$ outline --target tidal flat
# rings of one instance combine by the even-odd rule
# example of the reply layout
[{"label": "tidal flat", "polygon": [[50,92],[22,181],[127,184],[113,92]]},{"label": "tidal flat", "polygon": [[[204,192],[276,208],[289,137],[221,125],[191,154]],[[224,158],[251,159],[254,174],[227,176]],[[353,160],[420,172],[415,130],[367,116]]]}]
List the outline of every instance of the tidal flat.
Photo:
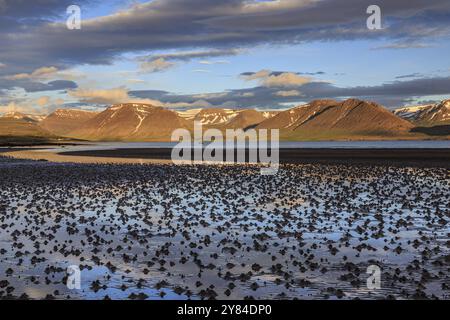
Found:
[{"label": "tidal flat", "polygon": [[[79,164],[0,158],[0,299],[317,299],[450,299],[450,177],[448,167],[416,167],[369,164],[282,164],[276,176],[261,176],[258,165],[191,165],[177,166],[169,164]],[[66,283],[68,266],[78,266],[81,271],[81,289],[68,290]],[[368,266],[378,266],[381,271],[381,286],[377,289],[368,289]]]}]

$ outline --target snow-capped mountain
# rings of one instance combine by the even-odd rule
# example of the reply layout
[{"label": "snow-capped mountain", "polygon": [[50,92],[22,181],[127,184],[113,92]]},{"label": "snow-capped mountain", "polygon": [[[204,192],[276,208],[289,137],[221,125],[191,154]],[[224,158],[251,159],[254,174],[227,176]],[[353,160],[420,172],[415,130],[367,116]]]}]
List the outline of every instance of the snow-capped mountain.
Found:
[{"label": "snow-capped mountain", "polygon": [[450,124],[450,100],[445,100],[441,102],[436,104],[414,106],[406,107],[395,110],[394,114],[417,125],[426,126],[432,126]]},{"label": "snow-capped mountain", "polygon": [[78,138],[93,140],[111,140],[120,141],[124,140],[137,141],[162,140],[170,140],[171,135],[174,130],[180,128],[190,128],[190,122],[179,116],[176,112],[167,109],[146,104],[141,104],[131,103],[114,105],[99,113],[74,130],[68,133],[68,136]]},{"label": "snow-capped mountain", "polygon": [[256,128],[265,129],[280,129],[280,134],[289,139],[330,139],[339,138],[344,139],[356,137],[357,138],[376,138],[400,136],[408,136],[414,125],[398,117],[376,103],[364,101],[356,99],[350,99],[345,101],[340,102],[333,100],[318,100],[281,112],[277,115],[259,124]]},{"label": "snow-capped mountain", "polygon": [[19,112],[10,112],[0,116],[0,137],[26,137],[29,139],[40,139],[55,138],[55,136],[48,131],[39,126],[38,117],[24,114]]},{"label": "snow-capped mountain", "polygon": [[202,123],[202,125],[219,125],[224,124],[228,122],[232,119],[237,116],[238,110],[213,108],[208,109],[203,109],[198,112],[195,117],[194,120]]},{"label": "snow-capped mountain", "polygon": [[14,112],[10,112],[4,113],[1,117],[1,118],[15,120],[22,120],[30,122],[38,122],[42,121],[45,117],[46,116],[39,115],[23,114],[25,113],[18,112],[12,111]]},{"label": "snow-capped mountain", "polygon": [[259,111],[247,109],[231,109],[210,108],[206,109],[192,109],[184,111],[178,111],[179,116],[189,121],[200,121],[204,126],[225,128],[236,128],[240,126],[246,127],[257,124],[276,115],[278,111]]}]

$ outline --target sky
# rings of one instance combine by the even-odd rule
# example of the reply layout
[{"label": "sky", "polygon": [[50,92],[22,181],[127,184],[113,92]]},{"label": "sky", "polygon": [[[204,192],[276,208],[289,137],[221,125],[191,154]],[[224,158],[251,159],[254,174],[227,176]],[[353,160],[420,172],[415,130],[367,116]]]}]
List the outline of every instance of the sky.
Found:
[{"label": "sky", "polygon": [[[356,98],[374,101],[390,109],[403,106],[437,102],[450,97],[450,1],[446,0],[265,0],[160,0],[146,1],[90,0],[0,0],[0,113],[15,111],[36,114],[46,114],[60,108],[73,108],[98,110],[117,103],[147,103],[173,109],[206,108],[255,108],[261,110],[284,109],[316,99],[337,99]],[[80,8],[80,29],[68,28],[66,21],[72,17],[67,8],[74,4]],[[375,16],[367,9],[374,4],[380,8],[380,28],[368,28]]]}]

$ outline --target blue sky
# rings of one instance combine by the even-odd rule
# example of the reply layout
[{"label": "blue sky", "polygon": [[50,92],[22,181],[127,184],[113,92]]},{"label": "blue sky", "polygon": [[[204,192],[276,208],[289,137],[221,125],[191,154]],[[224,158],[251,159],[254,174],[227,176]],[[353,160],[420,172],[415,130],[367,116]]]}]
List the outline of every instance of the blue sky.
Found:
[{"label": "blue sky", "polygon": [[383,30],[368,30],[366,25],[368,1],[345,0],[339,1],[294,0],[266,1],[221,0],[89,1],[79,1],[82,15],[81,30],[67,30],[65,9],[72,1],[37,0],[34,9],[25,1],[6,0],[0,7],[0,25],[8,23],[8,28],[0,32],[0,39],[9,45],[0,51],[0,113],[13,110],[44,114],[58,108],[101,108],[119,102],[144,102],[171,108],[221,107],[271,109],[282,108],[320,98],[344,99],[350,97],[372,100],[392,109],[403,105],[442,100],[450,96],[450,4],[446,1],[379,1]]}]

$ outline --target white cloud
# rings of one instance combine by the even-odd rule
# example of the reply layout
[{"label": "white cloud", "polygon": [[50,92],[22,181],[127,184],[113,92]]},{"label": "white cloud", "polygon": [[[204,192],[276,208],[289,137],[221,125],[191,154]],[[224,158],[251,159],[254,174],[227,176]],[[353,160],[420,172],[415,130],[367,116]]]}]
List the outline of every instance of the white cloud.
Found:
[{"label": "white cloud", "polygon": [[17,103],[13,101],[14,102],[9,102],[8,104],[4,105],[0,105],[0,113],[2,114],[12,112],[17,112],[26,113],[30,110],[26,106],[17,104]]},{"label": "white cloud", "polygon": [[205,99],[211,99],[220,98],[224,97],[228,95],[228,92],[218,92],[216,93],[212,93],[196,94],[192,96],[195,99],[200,99],[198,100]]},{"label": "white cloud", "polygon": [[60,99],[60,98],[53,100],[48,96],[40,96],[42,97],[27,99],[23,99],[7,102],[9,103],[0,106],[0,113],[17,112],[26,114],[39,115],[47,114],[54,108],[64,103],[64,100]]},{"label": "white cloud", "polygon": [[31,73],[22,73],[4,77],[9,80],[15,80],[34,79],[32,80],[39,79],[44,79],[49,78],[54,75],[59,71],[56,67],[43,67],[35,70]]},{"label": "white cloud", "polygon": [[141,71],[151,73],[164,71],[175,66],[175,63],[168,61],[167,61],[163,58],[158,58],[156,59],[151,61],[147,61],[141,62],[140,67]]},{"label": "white cloud", "polygon": [[50,97],[48,96],[43,96],[39,98],[36,101],[38,105],[42,107],[48,105],[50,101]]},{"label": "white cloud", "polygon": [[262,70],[254,73],[250,73],[242,75],[243,78],[248,81],[253,81],[255,80],[260,82],[260,84],[266,87],[298,87],[310,82],[311,78],[298,75],[298,74],[290,72],[273,72],[269,70]]},{"label": "white cloud", "polygon": [[146,82],[146,81],[141,79],[137,79],[131,78],[132,79],[127,79],[126,81],[132,84],[142,84]]},{"label": "white cloud", "polygon": [[277,96],[284,97],[288,97],[301,96],[301,92],[297,90],[290,90],[288,91],[278,91],[274,94]]},{"label": "white cloud", "polygon": [[83,89],[81,88],[67,92],[72,97],[77,99],[81,102],[88,103],[107,104],[130,103],[141,103],[150,104],[156,106],[163,106],[164,104],[159,101],[151,99],[143,99],[130,97],[127,89],[123,87],[108,89]]},{"label": "white cloud", "polygon": [[[237,55],[243,52],[241,49],[236,49],[232,48],[230,49],[220,49],[204,51],[191,51],[162,54],[142,56],[136,58],[140,63],[140,67],[143,72],[153,72],[164,71],[173,67],[177,64],[173,61],[179,62],[180,61],[186,62],[190,61],[194,59],[215,57],[226,56],[232,56]],[[211,61],[207,60],[203,60],[198,63],[206,65],[230,63],[228,61],[224,60]]]},{"label": "white cloud", "polygon": [[270,76],[271,72],[270,70],[263,70],[249,74],[243,76],[244,79],[248,81],[264,79]]},{"label": "white cloud", "polygon": [[223,64],[229,64],[230,62],[226,60],[221,60],[213,61],[207,60],[203,60],[198,62],[201,64],[206,65]]},{"label": "white cloud", "polygon": [[306,77],[300,76],[294,73],[283,73],[279,75],[272,75],[267,78],[263,80],[263,85],[267,87],[293,87],[300,86],[309,82],[310,82],[310,78]]},{"label": "white cloud", "polygon": [[175,108],[209,108],[214,106],[206,100],[196,100],[198,101],[190,102],[184,102],[170,103],[166,103],[166,107]]}]

